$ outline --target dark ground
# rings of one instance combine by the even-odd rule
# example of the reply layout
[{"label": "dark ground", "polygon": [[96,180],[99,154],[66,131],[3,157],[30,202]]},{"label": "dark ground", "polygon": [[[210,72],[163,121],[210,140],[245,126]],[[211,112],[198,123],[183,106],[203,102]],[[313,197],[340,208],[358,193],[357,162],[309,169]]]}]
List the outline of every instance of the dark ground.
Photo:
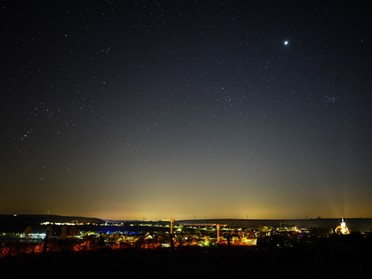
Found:
[{"label": "dark ground", "polygon": [[99,278],[276,278],[372,278],[372,253],[371,246],[363,244],[356,246],[340,246],[330,245],[264,249],[235,247],[227,248],[184,248],[173,251],[169,249],[153,250],[140,250],[130,249],[114,250],[104,249],[86,252],[66,252],[32,255],[25,255],[6,258],[0,260],[0,278]]}]

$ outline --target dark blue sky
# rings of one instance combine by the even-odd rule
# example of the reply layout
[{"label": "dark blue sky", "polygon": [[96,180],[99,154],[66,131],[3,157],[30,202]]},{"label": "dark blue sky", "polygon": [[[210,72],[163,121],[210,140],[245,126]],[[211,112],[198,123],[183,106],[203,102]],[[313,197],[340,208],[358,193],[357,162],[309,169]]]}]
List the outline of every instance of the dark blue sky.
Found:
[{"label": "dark blue sky", "polygon": [[343,3],[336,1],[16,1],[4,1],[0,8],[2,41],[0,98],[1,118],[1,177],[0,213],[42,213],[67,214],[119,219],[206,218],[282,218],[325,217],[372,217],[371,157],[372,153],[372,82],[371,7],[366,0]]}]

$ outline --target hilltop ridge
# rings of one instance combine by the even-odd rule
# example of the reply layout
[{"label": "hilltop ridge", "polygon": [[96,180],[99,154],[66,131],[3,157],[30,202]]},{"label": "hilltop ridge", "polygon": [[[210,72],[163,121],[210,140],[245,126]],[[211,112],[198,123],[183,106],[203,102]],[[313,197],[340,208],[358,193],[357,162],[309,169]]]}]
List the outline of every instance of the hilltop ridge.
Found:
[{"label": "hilltop ridge", "polygon": [[[42,222],[65,223],[72,222],[89,224],[103,224],[107,222],[140,223],[138,222],[152,223],[161,222],[163,223],[168,221],[144,220],[106,220],[94,217],[64,215],[44,214],[21,214],[17,215],[5,214],[0,214],[0,231],[23,231],[26,226],[38,227]],[[182,225],[191,224],[225,224],[229,226],[251,227],[252,228],[266,226],[278,227],[283,226],[292,226],[312,228],[316,227],[321,228],[334,228],[340,224],[342,217],[338,218],[320,218],[286,219],[236,219],[232,218],[196,219],[175,220],[174,222]],[[353,231],[359,231],[363,232],[372,231],[372,218],[346,218],[345,220],[349,228]]]},{"label": "hilltop ridge", "polygon": [[0,231],[19,231],[19,232],[24,230],[26,226],[30,226],[34,227],[38,226],[43,222],[52,222],[57,223],[70,222],[93,223],[101,224],[106,222],[100,218],[90,217],[74,216],[70,216],[47,214],[21,214],[17,215],[5,214],[0,214]]}]

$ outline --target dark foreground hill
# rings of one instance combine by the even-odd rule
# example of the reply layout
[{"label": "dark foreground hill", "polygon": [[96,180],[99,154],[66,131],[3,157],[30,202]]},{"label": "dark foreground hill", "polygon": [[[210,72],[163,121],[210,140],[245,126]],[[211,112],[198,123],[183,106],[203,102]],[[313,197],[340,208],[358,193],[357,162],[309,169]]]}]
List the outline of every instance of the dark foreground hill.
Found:
[{"label": "dark foreground hill", "polygon": [[103,249],[94,251],[76,252],[67,252],[31,255],[24,255],[0,260],[1,278],[123,278],[273,278],[372,278],[372,270],[370,266],[372,258],[370,253],[371,245],[341,246],[324,245],[320,246],[307,246],[282,249],[263,249],[230,247],[232,248],[201,248],[197,247],[177,249],[173,251],[169,249],[149,250],[126,249],[122,250],[115,250]]}]

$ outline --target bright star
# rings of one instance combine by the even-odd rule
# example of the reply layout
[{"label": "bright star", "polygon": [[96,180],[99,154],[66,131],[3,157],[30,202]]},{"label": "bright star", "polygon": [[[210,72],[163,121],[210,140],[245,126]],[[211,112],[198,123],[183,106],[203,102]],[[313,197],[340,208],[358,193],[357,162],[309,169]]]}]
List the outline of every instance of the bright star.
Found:
[{"label": "bright star", "polygon": [[286,46],[290,43],[289,42],[288,40],[285,40],[283,44]]}]

